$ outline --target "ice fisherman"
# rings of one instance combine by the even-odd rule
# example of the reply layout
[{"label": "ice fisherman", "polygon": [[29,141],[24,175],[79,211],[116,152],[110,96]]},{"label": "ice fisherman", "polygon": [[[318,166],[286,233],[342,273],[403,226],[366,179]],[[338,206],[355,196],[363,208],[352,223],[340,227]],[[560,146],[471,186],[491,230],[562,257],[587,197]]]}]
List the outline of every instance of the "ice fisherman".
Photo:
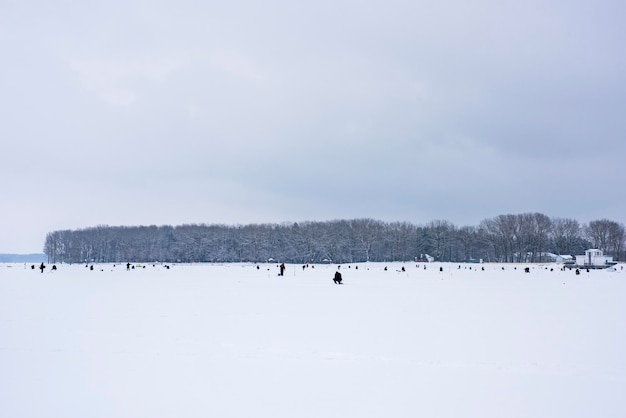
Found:
[{"label": "ice fisherman", "polygon": [[342,284],[342,276],[340,272],[336,270],[333,280],[335,284]]}]

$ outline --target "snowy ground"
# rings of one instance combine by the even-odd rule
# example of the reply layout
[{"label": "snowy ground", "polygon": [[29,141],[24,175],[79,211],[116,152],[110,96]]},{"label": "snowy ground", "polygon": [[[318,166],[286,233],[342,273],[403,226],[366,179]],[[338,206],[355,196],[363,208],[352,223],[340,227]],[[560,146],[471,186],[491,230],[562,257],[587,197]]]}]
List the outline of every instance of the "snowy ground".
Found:
[{"label": "snowy ground", "polygon": [[0,416],[9,418],[270,417],[464,417],[488,418],[517,417],[626,417],[626,270],[582,272],[580,277],[555,265],[534,266],[527,275],[521,266],[483,265],[429,264],[426,270],[414,263],[386,264],[341,265],[345,286],[331,283],[336,265],[317,265],[313,268],[289,265],[285,277],[278,277],[276,265],[175,265],[169,270],[160,265],[126,271],[126,266],[100,265],[91,271],[83,265],[64,266],[42,273],[23,265],[0,264]]}]

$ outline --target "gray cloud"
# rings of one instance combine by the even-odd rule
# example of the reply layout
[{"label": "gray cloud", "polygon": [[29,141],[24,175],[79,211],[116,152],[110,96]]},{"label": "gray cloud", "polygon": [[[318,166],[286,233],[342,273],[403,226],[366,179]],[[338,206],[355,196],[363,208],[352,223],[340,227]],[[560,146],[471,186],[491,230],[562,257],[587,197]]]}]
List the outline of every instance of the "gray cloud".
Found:
[{"label": "gray cloud", "polygon": [[[235,1],[225,4],[136,1],[89,3],[3,2],[0,15],[0,40],[5,62],[0,71],[3,153],[2,175],[5,194],[2,204],[0,252],[40,251],[46,231],[104,223],[119,224],[205,222],[250,223],[369,217],[420,223],[442,218],[464,225],[503,213],[535,211],[587,221],[603,216],[623,222],[624,199],[617,191],[624,153],[625,59],[622,53],[624,5],[616,1],[585,2],[359,2],[349,1],[312,3]],[[597,191],[598,199],[572,194],[573,189]]]}]

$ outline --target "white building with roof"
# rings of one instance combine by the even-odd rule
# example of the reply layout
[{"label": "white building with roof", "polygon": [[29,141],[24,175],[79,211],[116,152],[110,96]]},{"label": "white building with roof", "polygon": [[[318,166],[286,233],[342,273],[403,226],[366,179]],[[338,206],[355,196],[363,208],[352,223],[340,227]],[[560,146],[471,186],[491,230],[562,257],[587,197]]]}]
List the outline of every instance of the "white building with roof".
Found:
[{"label": "white building with roof", "polygon": [[602,250],[596,249],[587,249],[584,255],[576,255],[576,266],[584,268],[602,268],[609,267],[616,264],[611,256],[604,256]]}]

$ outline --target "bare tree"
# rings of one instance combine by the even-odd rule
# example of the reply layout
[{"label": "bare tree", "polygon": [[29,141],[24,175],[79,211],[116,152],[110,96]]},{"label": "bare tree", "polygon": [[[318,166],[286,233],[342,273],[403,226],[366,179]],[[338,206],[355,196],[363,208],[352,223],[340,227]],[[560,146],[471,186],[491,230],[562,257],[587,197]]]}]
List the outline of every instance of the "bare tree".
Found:
[{"label": "bare tree", "polygon": [[584,226],[584,233],[587,239],[592,243],[593,247],[599,249],[608,254],[610,249],[610,232],[613,227],[614,222],[607,219],[602,219],[589,222],[590,223]]},{"label": "bare tree", "polygon": [[579,223],[577,220],[569,218],[552,218],[552,226],[551,236],[555,253],[561,255],[574,255],[578,252],[575,244],[581,239],[581,228]]}]

